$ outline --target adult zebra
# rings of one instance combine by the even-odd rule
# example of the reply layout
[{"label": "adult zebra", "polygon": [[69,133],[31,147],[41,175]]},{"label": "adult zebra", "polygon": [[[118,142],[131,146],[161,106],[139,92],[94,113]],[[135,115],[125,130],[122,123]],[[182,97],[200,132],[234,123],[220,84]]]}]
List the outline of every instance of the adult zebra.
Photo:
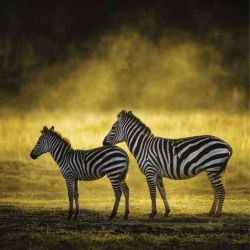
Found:
[{"label": "adult zebra", "polygon": [[214,191],[214,200],[208,216],[221,216],[225,194],[225,190],[220,179],[221,175],[225,168],[229,159],[232,154],[232,149],[226,142],[216,137],[208,135],[190,137],[178,139],[168,139],[154,136],[149,128],[138,119],[131,111],[127,112],[123,110],[118,115],[118,120],[113,124],[112,128],[103,141],[103,145],[113,145],[125,141],[129,149],[136,159],[141,171],[146,177],[152,202],[152,211],[149,217],[153,217],[157,214],[156,201],[156,185],[165,204],[165,216],[169,216],[170,210],[163,182],[162,177],[167,177],[171,179],[176,179],[183,180],[194,176],[203,171],[207,173]]},{"label": "adult zebra", "polygon": [[78,189],[78,180],[85,180],[87,181],[99,179],[106,175],[109,179],[113,188],[115,196],[115,201],[110,218],[111,219],[116,215],[122,193],[125,195],[125,210],[124,219],[128,219],[129,209],[129,189],[125,181],[125,179],[129,165],[129,159],[125,151],[117,147],[112,146],[96,148],[91,150],[74,150],[71,145],[68,139],[62,137],[59,133],[54,131],[54,126],[49,129],[45,126],[41,132],[42,133],[30,155],[33,160],[45,153],[49,152],[58,165],[61,172],[66,181],[68,191],[69,203],[69,209],[68,220],[73,216],[73,196],[75,199],[75,203],[76,209],[74,218],[77,219],[79,212],[79,204],[78,200],[79,196]]}]

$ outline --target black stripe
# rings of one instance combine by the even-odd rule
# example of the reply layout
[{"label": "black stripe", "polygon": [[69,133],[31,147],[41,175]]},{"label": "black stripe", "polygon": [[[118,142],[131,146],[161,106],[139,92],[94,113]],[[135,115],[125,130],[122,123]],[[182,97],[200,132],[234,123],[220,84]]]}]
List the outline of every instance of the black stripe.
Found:
[{"label": "black stripe", "polygon": [[[206,138],[211,139],[210,137],[204,136],[197,136],[193,137],[190,137],[181,139],[181,140],[179,143],[179,139],[175,139],[176,151],[180,152],[183,149],[190,144],[195,143]],[[181,144],[180,147],[178,144]],[[183,143],[182,145],[181,143]]]},{"label": "black stripe", "polygon": [[[206,144],[207,144],[212,141],[211,138],[207,138],[207,139],[202,141],[197,144],[190,147],[184,151],[181,155],[179,161],[181,165],[181,162],[185,160],[190,154],[198,150],[203,146]],[[186,144],[186,145],[182,150],[187,146],[189,146],[189,145],[199,141],[200,140],[201,140],[200,138],[199,140],[195,140],[195,142],[193,141],[192,143]],[[174,152],[177,154],[181,152],[181,149],[180,151],[178,147],[178,151]],[[201,138],[203,139],[205,138]]]},{"label": "black stripe", "polygon": [[[213,160],[214,160],[226,157],[229,155],[225,153],[221,154],[214,155],[204,161],[199,165],[194,168],[193,168],[192,172],[194,175],[197,169],[198,168],[205,165],[207,163]],[[213,166],[214,166],[218,165],[216,164],[214,165]],[[210,166],[212,167],[212,165]]]},{"label": "black stripe", "polygon": [[170,161],[170,170],[173,178],[176,179],[176,177],[174,173],[174,168],[173,164],[174,154],[173,150],[174,150],[173,146],[174,142],[175,141],[171,140],[169,142],[169,147]]},{"label": "black stripe", "polygon": [[196,162],[202,157],[207,154],[211,151],[215,149],[223,148],[227,148],[226,145],[224,145],[219,142],[218,143],[220,144],[216,144],[210,145],[210,146],[206,148],[193,158],[191,161],[187,162],[185,166],[184,167],[184,173],[187,177],[188,175],[188,170],[191,165]]}]

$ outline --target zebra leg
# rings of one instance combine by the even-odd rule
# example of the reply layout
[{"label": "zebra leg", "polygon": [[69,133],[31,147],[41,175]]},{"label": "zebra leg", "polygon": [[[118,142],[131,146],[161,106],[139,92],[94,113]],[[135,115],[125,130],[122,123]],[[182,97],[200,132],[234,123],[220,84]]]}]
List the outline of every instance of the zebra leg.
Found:
[{"label": "zebra leg", "polygon": [[125,197],[125,209],[124,220],[127,220],[128,219],[129,211],[129,189],[125,181],[126,180],[124,180],[120,182],[120,186]]},{"label": "zebra leg", "polygon": [[222,211],[224,202],[225,194],[225,189],[220,179],[219,178],[217,183],[218,197],[219,201],[218,203],[217,210],[215,215],[216,217],[220,217],[222,215]]},{"label": "zebra leg", "polygon": [[220,217],[222,213],[222,211],[225,195],[225,190],[223,185],[220,179],[220,175],[219,177],[216,173],[208,173],[209,178],[211,182],[212,187],[214,191],[214,200],[210,211],[208,215],[210,216],[214,216]]},{"label": "zebra leg", "polygon": [[78,185],[78,181],[76,178],[75,183],[75,190],[74,194],[75,202],[75,214],[74,219],[76,220],[79,214],[79,199],[78,201],[79,197]]},{"label": "zebra leg", "polygon": [[170,208],[166,197],[166,193],[162,177],[157,177],[157,181],[156,184],[160,194],[164,203],[165,209],[165,217],[169,217],[168,216],[170,212]]},{"label": "zebra leg", "polygon": [[68,179],[66,179],[66,183],[68,191],[69,204],[68,219],[69,220],[70,220],[73,214],[73,205],[74,189],[74,180],[70,178]]},{"label": "zebra leg", "polygon": [[110,219],[113,219],[117,213],[118,208],[120,200],[122,193],[121,188],[119,182],[120,181],[114,180],[110,180],[114,191],[115,196],[115,200],[112,212],[110,216]]},{"label": "zebra leg", "polygon": [[209,218],[210,217],[215,215],[215,213],[218,203],[218,199],[217,190],[212,186],[214,194],[214,198],[211,209],[210,210],[208,214]]},{"label": "zebra leg", "polygon": [[152,175],[147,175],[146,177],[150,193],[150,195],[152,203],[152,210],[150,216],[149,214],[149,218],[153,218],[157,213],[156,202],[156,176]]}]

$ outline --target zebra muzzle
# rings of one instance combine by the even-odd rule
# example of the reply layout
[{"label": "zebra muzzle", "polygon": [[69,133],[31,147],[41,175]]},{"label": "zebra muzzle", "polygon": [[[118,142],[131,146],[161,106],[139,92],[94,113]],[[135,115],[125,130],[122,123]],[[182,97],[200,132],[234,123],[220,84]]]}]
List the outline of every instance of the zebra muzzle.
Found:
[{"label": "zebra muzzle", "polygon": [[37,156],[33,154],[33,151],[32,153],[31,151],[30,156],[33,160],[37,159]]}]

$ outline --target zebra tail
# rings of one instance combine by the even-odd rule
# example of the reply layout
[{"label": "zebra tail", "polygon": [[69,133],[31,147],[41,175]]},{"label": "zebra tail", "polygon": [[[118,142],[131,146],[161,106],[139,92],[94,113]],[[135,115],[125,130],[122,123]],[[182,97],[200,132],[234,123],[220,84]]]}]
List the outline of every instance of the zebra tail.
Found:
[{"label": "zebra tail", "polygon": [[217,173],[222,176],[225,171],[227,165],[229,160],[231,157],[233,153],[232,147],[227,143],[226,144],[229,150],[229,155],[227,160],[224,164],[220,171]]},{"label": "zebra tail", "polygon": [[124,171],[121,175],[119,179],[119,182],[121,182],[125,180],[129,169],[129,162],[130,164],[128,156],[126,154],[127,161],[127,165]]}]

